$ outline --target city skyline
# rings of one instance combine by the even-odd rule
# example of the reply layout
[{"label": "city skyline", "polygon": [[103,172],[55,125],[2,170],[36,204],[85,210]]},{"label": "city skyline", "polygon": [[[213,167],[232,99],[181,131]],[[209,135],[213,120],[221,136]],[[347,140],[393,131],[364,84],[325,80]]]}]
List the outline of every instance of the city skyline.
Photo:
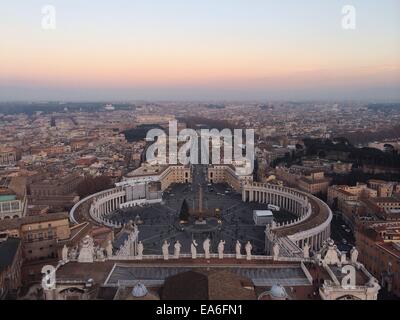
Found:
[{"label": "city skyline", "polygon": [[[400,51],[399,30],[400,4],[396,1],[333,1],[326,4],[311,0],[301,4],[296,1],[283,1],[278,4],[267,1],[256,1],[250,6],[243,1],[190,3],[179,1],[145,3],[120,0],[112,3],[97,1],[96,6],[75,1],[54,1],[50,3],[56,10],[56,30],[45,30],[41,27],[43,2],[35,1],[25,4],[6,1],[0,5],[3,13],[1,33],[4,49],[0,58],[0,101],[34,100],[98,101],[147,100],[268,100],[400,100]],[[342,29],[342,7],[350,4],[356,8],[356,30]]]},{"label": "city skyline", "polygon": [[[400,2],[396,0],[280,0],[203,0],[150,0],[80,1],[76,0],[22,1],[2,0],[0,10],[0,301],[99,301],[127,301],[132,313],[190,318],[265,315],[275,306],[267,301],[347,301],[342,307],[356,301],[400,300]],[[279,316],[292,309],[299,318],[301,308],[280,308]],[[309,316],[316,309],[305,309]],[[55,319],[57,312],[46,313]]]}]

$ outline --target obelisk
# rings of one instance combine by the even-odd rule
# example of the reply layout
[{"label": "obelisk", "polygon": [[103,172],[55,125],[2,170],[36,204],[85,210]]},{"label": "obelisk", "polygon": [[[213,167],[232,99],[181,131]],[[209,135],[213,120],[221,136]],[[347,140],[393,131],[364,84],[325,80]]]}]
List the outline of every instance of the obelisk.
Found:
[{"label": "obelisk", "polygon": [[198,208],[199,216],[199,221],[203,221],[203,190],[201,184],[199,184],[199,204]]}]

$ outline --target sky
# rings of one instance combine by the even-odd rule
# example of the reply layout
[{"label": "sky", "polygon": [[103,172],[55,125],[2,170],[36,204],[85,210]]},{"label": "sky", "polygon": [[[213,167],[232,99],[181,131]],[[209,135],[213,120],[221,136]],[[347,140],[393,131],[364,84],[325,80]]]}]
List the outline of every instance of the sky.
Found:
[{"label": "sky", "polygon": [[[396,0],[273,0],[112,0],[83,1],[79,0],[32,0],[26,1],[0,0],[0,101],[35,100],[66,100],[71,101],[104,100],[115,101],[138,100],[269,100],[273,99],[292,100],[328,99],[341,100],[400,100],[400,1]],[[342,29],[343,5],[352,5],[356,10],[355,30]],[[55,9],[55,29],[42,29],[42,7],[51,4]]]}]

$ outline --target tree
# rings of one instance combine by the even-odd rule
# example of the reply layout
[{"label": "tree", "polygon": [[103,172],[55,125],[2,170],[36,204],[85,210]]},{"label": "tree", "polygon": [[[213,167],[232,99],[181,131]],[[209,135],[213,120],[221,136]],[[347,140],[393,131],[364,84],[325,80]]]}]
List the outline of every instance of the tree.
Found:
[{"label": "tree", "polygon": [[187,205],[186,199],[184,199],[181,207],[179,217],[180,221],[188,222],[189,218],[190,217],[188,203]]},{"label": "tree", "polygon": [[95,193],[112,188],[113,186],[110,177],[106,176],[100,176],[96,177],[85,177],[82,182],[79,183],[77,187],[77,192],[81,199]]}]

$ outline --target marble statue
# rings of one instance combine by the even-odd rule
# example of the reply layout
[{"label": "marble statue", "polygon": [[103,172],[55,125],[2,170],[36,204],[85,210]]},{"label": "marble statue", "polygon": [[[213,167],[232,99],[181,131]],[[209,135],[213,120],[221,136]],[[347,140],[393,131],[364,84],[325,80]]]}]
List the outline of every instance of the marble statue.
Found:
[{"label": "marble statue", "polygon": [[104,253],[104,249],[100,247],[99,246],[96,250],[96,258],[101,261],[105,259]]},{"label": "marble statue", "polygon": [[224,250],[225,242],[226,241],[220,240],[220,242],[218,246],[218,253],[219,259],[223,259],[224,254]]},{"label": "marble statue", "polygon": [[111,240],[109,240],[106,247],[106,251],[107,257],[111,257],[113,254],[113,248]]},{"label": "marble statue", "polygon": [[179,259],[181,248],[182,246],[178,240],[177,240],[174,246],[174,257],[175,259]]},{"label": "marble statue", "polygon": [[162,246],[162,251],[164,260],[168,260],[169,258],[169,249],[170,243],[169,243],[165,240]]},{"label": "marble statue", "polygon": [[347,263],[347,261],[346,252],[341,252],[341,257],[340,255],[341,261],[341,265],[343,265]]},{"label": "marble statue", "polygon": [[78,262],[81,263],[93,263],[94,259],[94,246],[93,239],[88,235],[86,235],[82,241],[81,247],[78,258]]},{"label": "marble statue", "polygon": [[246,256],[246,260],[251,260],[252,254],[252,246],[249,240],[245,246]]},{"label": "marble statue", "polygon": [[191,249],[192,259],[196,259],[197,255],[197,248],[198,244],[197,244],[196,240],[193,240],[191,245]]},{"label": "marble statue", "polygon": [[62,260],[63,262],[67,262],[68,260],[68,248],[65,244],[62,249]]},{"label": "marble statue", "polygon": [[325,257],[323,257],[323,261],[322,261],[324,265],[340,265],[341,263],[340,257],[340,253],[335,244],[334,246],[334,242],[332,239],[328,239],[327,243],[325,247],[326,251]]},{"label": "marble statue", "polygon": [[380,288],[381,288],[377,279],[373,277],[371,277],[368,282],[367,285],[370,288],[377,288],[375,289],[380,290]]},{"label": "marble statue", "polygon": [[210,259],[210,240],[208,237],[203,243],[203,247],[205,254],[205,259]]},{"label": "marble statue", "polygon": [[357,249],[355,248],[357,247],[353,247],[351,251],[350,250],[351,262],[353,263],[357,263],[359,253]]},{"label": "marble statue", "polygon": [[309,247],[308,243],[304,243],[306,244],[303,247],[303,255],[305,259],[309,259],[310,257],[310,245]]},{"label": "marble statue", "polygon": [[390,276],[392,273],[392,268],[393,266],[391,262],[388,262],[387,271],[387,272]]},{"label": "marble statue", "polygon": [[237,240],[235,249],[236,251],[236,259],[241,259],[242,255],[241,257],[241,245],[239,241],[240,240]]},{"label": "marble statue", "polygon": [[76,260],[78,257],[78,251],[76,247],[75,247],[71,249],[69,253],[69,256],[70,260]]},{"label": "marble statue", "polygon": [[276,260],[279,258],[280,248],[278,244],[276,242],[273,247],[273,259]]},{"label": "marble statue", "polygon": [[137,246],[137,258],[138,260],[142,260],[143,258],[144,245],[143,245],[142,241],[139,241],[138,245]]}]

